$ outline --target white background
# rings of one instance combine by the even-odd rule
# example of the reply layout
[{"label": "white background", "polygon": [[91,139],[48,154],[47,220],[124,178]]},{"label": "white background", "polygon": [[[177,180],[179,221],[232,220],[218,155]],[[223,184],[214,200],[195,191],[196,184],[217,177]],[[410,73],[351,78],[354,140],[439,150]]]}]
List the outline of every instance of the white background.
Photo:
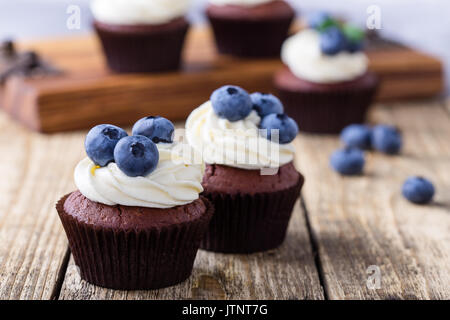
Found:
[{"label": "white background", "polygon": [[[450,71],[450,0],[444,0],[309,0],[289,0],[298,9],[300,14],[306,14],[314,10],[323,9],[342,15],[363,26],[367,17],[366,10],[369,5],[377,5],[381,8],[382,18],[382,33],[396,39],[400,40],[409,45],[440,57],[445,61],[446,69]],[[37,38],[75,34],[82,32],[89,32],[91,18],[88,6],[89,0],[0,0],[0,38],[11,37],[22,39]],[[82,10],[82,28],[78,30],[70,30],[66,29],[67,7],[72,4],[79,5]],[[204,23],[202,12],[206,0],[193,0],[192,10],[189,15],[191,20],[196,23]],[[447,84],[447,92],[450,92],[450,86]],[[446,78],[450,80],[449,71]]]}]

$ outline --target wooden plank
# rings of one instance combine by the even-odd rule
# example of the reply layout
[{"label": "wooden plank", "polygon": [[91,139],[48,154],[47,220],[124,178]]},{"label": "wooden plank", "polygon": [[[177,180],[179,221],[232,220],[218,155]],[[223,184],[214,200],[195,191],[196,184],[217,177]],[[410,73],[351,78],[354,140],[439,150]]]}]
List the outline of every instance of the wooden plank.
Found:
[{"label": "wooden plank", "polygon": [[268,252],[249,255],[238,255],[216,254],[200,250],[196,259],[192,276],[186,281],[181,284],[165,289],[149,291],[121,291],[105,289],[91,285],[81,279],[72,258],[61,290],[60,299],[195,299],[323,299],[323,293],[315,266],[303,213],[298,203],[289,227],[288,234],[284,244],[280,248]]},{"label": "wooden plank", "polygon": [[[66,71],[62,76],[36,79],[25,79],[10,78],[6,83],[2,107],[31,129],[44,132],[55,132],[86,128],[90,127],[100,120],[119,125],[131,124],[136,119],[146,114],[159,114],[174,120],[183,120],[189,114],[193,107],[202,103],[208,98],[212,90],[222,85],[231,83],[243,86],[250,91],[273,92],[273,74],[283,67],[279,58],[267,59],[243,59],[219,56],[215,49],[211,31],[205,28],[192,28],[188,35],[185,52],[183,68],[178,72],[155,74],[140,74],[118,75],[110,72],[105,65],[100,46],[95,35],[54,40],[39,41],[18,45],[23,49],[34,49],[60,68]],[[370,60],[370,69],[379,74],[382,82],[377,99],[389,100],[397,98],[428,97],[440,92],[443,87],[442,64],[438,59],[407,48],[395,48],[371,49],[368,53]]]},{"label": "wooden plank", "polygon": [[[359,177],[342,177],[330,170],[328,162],[329,156],[339,145],[338,138],[329,136],[302,136],[296,143],[298,157],[297,163],[307,180],[303,192],[314,241],[318,249],[326,294],[331,299],[450,299],[450,143],[450,117],[442,106],[418,103],[375,108],[372,119],[375,123],[391,123],[399,126],[403,131],[405,142],[404,153],[400,156],[388,156],[377,153],[368,153],[365,174]],[[401,195],[401,184],[410,175],[423,175],[433,180],[437,189],[435,201],[428,206],[419,206],[408,203]],[[381,284],[379,289],[367,288],[368,266],[377,265],[381,273]]]},{"label": "wooden plank", "polygon": [[60,223],[54,208],[55,201],[61,196],[74,188],[72,176],[73,168],[81,156],[82,135],[78,134],[63,134],[56,136],[45,136],[37,134],[31,134],[19,126],[12,123],[4,113],[0,113],[0,155],[0,167],[4,170],[0,186],[0,299],[50,299],[58,281],[59,270],[64,263],[64,258],[67,251],[67,242]]}]

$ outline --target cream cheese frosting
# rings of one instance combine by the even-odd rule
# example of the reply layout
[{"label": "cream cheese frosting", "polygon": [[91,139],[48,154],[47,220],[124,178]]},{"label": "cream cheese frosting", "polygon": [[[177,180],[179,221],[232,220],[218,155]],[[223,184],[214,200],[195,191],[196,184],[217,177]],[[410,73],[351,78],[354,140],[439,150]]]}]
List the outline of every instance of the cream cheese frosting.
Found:
[{"label": "cream cheese frosting", "polygon": [[110,163],[105,167],[97,168],[95,164],[88,158],[83,159],[77,166],[74,173],[75,184],[81,193],[90,200],[108,205],[116,205],[135,206],[155,208],[169,208],[190,203],[198,198],[203,189],[201,183],[205,168],[202,162],[195,163],[192,159],[193,150],[186,150],[187,145],[173,144],[157,144],[159,155],[159,161],[155,170],[145,177],[131,177],[124,174],[115,163]]},{"label": "cream cheese frosting", "polygon": [[229,5],[248,6],[254,6],[263,4],[274,1],[275,0],[210,0],[209,2],[212,4],[221,6],[222,5]]},{"label": "cream cheese frosting", "polygon": [[93,15],[96,20],[104,23],[119,24],[161,24],[169,22],[174,19],[184,16],[187,12],[191,3],[191,0],[93,0],[91,4],[91,10]]},{"label": "cream cheese frosting", "polygon": [[309,81],[319,83],[333,83],[352,80],[362,75],[367,71],[368,65],[368,60],[366,55],[362,52],[357,52],[353,53],[347,52],[341,52],[335,55],[327,55],[322,53],[320,47],[320,33],[313,29],[306,29],[287,39],[283,45],[281,56],[282,60],[296,77]]},{"label": "cream cheese frosting", "polygon": [[211,102],[209,101],[192,111],[186,122],[186,137],[188,142],[197,152],[201,153],[205,162],[211,164],[220,164],[249,170],[253,170],[267,168],[277,168],[292,161],[294,157],[294,149],[292,144],[279,144],[266,139],[261,136],[258,126],[261,120],[256,111],[252,111],[245,119],[233,122],[226,119],[220,118],[215,114]]}]

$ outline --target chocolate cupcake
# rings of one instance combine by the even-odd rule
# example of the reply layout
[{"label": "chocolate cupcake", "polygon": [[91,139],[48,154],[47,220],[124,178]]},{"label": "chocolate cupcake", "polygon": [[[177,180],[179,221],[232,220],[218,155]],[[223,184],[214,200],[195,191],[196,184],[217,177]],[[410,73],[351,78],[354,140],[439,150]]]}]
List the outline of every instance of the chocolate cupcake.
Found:
[{"label": "chocolate cupcake", "polygon": [[214,206],[215,212],[206,235],[201,244],[201,248],[212,251],[228,253],[249,253],[263,251],[278,247],[284,240],[288,224],[295,204],[299,196],[305,178],[293,166],[294,148],[290,142],[295,138],[298,131],[297,123],[283,113],[283,106],[277,98],[269,94],[254,93],[250,96],[243,89],[233,86],[225,86],[215,91],[211,97],[211,101],[206,102],[191,113],[186,122],[186,138],[193,148],[202,153],[206,166],[206,171],[202,184],[204,188],[203,196],[209,199]]},{"label": "chocolate cupcake", "polygon": [[295,16],[295,11],[286,1],[276,0],[211,0],[205,12],[212,26],[217,46],[220,53],[246,57],[267,57],[279,55],[282,43],[287,37],[292,22]]},{"label": "chocolate cupcake", "polygon": [[91,7],[94,18],[94,27],[100,39],[108,65],[112,70],[121,73],[158,72],[175,70],[179,69],[181,61],[181,55],[189,23],[184,17],[190,4],[190,0],[154,0],[150,1],[128,0],[93,0]]},{"label": "chocolate cupcake", "polygon": [[201,183],[205,165],[192,163],[180,152],[187,147],[180,148],[180,144],[172,142],[173,126],[167,119],[149,117],[139,121],[133,129],[133,136],[127,136],[126,132],[117,127],[109,125],[101,125],[93,128],[88,134],[85,144],[88,156],[77,165],[74,176],[78,190],[66,195],[57,203],[56,207],[69,241],[70,248],[83,279],[96,285],[114,289],[156,289],[176,284],[188,278],[191,273],[195,257],[201,241],[208,227],[214,209],[207,199],[198,195],[203,191]]},{"label": "chocolate cupcake", "polygon": [[201,246],[207,250],[231,253],[249,253],[269,250],[277,247],[284,241],[290,217],[304,181],[303,177],[295,168],[291,162],[280,167],[276,175],[261,175],[260,170],[245,170],[217,164],[207,165],[203,185],[205,189],[203,195],[212,201],[217,213],[211,221],[210,226]]},{"label": "chocolate cupcake", "polygon": [[284,42],[282,50],[282,59],[286,66],[275,75],[274,81],[280,97],[284,104],[286,109],[299,124],[302,131],[317,133],[338,133],[346,126],[353,123],[364,123],[367,111],[375,96],[379,82],[376,75],[368,71],[368,60],[363,50],[364,32],[353,26],[339,22],[322,13],[321,20],[314,22],[311,27],[301,31]]}]

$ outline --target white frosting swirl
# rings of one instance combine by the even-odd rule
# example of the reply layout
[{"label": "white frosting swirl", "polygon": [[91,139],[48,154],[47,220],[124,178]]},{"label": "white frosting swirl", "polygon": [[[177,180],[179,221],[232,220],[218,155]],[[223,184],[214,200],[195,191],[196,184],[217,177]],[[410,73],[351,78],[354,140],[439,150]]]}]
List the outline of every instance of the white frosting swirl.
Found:
[{"label": "white frosting swirl", "polygon": [[189,143],[197,152],[202,153],[205,162],[211,164],[221,164],[238,168],[252,170],[267,168],[277,168],[292,161],[294,156],[294,147],[290,144],[279,144],[271,141],[261,136],[258,127],[261,120],[256,111],[252,111],[245,119],[239,121],[233,122],[218,117],[213,110],[211,102],[209,101],[192,111],[186,122],[186,137]]},{"label": "white frosting swirl", "polygon": [[117,24],[161,24],[166,23],[176,18],[183,17],[187,12],[190,6],[191,0],[93,0],[91,4],[91,10],[94,17],[97,20],[104,23]]},{"label": "white frosting swirl", "polygon": [[349,53],[351,52],[341,52],[335,55],[327,55],[322,53],[320,47],[320,36],[319,32],[313,29],[306,29],[287,39],[283,45],[281,54],[282,60],[296,77],[309,81],[319,83],[332,83],[352,80],[362,75],[367,71],[368,65],[368,60],[366,56],[363,52]]},{"label": "white frosting swirl", "polygon": [[87,198],[93,201],[109,205],[116,205],[135,206],[155,208],[169,208],[190,203],[198,198],[203,189],[201,183],[204,172],[204,164],[191,164],[189,152],[183,152],[180,144],[158,144],[159,156],[159,161],[156,169],[145,177],[130,177],[124,174],[115,163],[110,163],[105,167],[96,169],[94,163],[88,158],[83,159],[77,166],[74,173],[75,183],[80,192]]},{"label": "white frosting swirl", "polygon": [[248,6],[254,6],[270,2],[275,1],[273,0],[210,0],[208,1],[212,4],[221,6],[222,5],[229,5]]}]

